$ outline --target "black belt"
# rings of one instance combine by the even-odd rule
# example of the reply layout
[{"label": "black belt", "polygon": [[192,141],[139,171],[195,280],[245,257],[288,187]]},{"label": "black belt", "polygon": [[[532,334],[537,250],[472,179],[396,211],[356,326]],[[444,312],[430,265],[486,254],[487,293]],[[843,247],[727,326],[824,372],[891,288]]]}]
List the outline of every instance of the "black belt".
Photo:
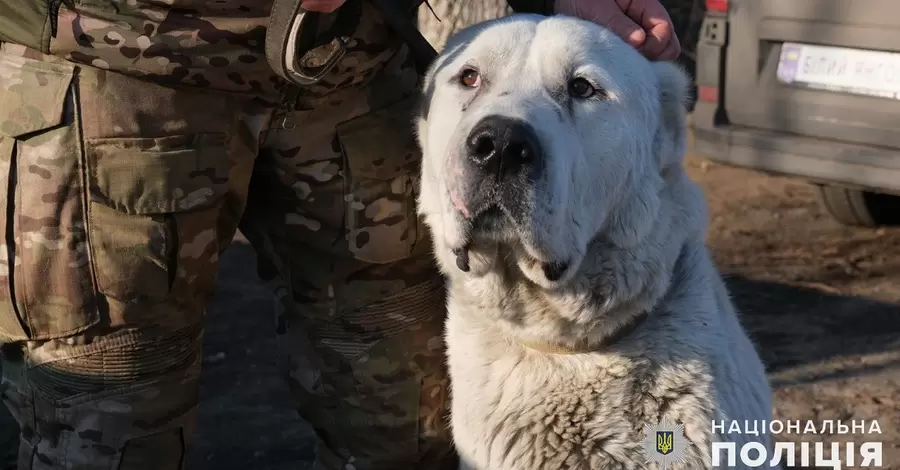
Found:
[{"label": "black belt", "polygon": [[[326,44],[317,44],[317,32],[321,14],[305,10],[301,6],[301,0],[275,0],[270,17],[270,21],[266,36],[265,53],[270,66],[279,76],[297,85],[312,85],[319,81],[340,62],[346,52],[347,46],[347,37],[336,35]],[[409,17],[402,12],[392,0],[369,0],[382,14],[389,25],[404,41],[408,46],[420,73],[424,72],[437,56],[437,52],[418,30]],[[338,9],[337,14],[341,14],[346,5]]]}]

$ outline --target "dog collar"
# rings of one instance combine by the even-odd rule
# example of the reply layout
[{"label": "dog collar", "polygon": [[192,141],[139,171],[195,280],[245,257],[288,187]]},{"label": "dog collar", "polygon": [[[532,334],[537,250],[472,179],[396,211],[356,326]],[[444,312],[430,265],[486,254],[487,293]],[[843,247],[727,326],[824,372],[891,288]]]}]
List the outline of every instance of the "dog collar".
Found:
[{"label": "dog collar", "polygon": [[632,318],[628,323],[627,323],[600,342],[594,343],[588,343],[586,340],[578,342],[573,346],[548,341],[536,340],[523,340],[519,341],[520,344],[530,349],[547,354],[552,354],[569,355],[590,353],[598,351],[612,345],[621,340],[633,332],[648,318],[648,312],[644,312]]}]

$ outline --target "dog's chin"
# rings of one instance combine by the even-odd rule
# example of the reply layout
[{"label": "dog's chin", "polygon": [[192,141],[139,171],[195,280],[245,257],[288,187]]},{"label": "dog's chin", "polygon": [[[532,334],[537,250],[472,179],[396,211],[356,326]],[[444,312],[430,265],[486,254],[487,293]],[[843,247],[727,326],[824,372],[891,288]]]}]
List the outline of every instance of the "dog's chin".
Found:
[{"label": "dog's chin", "polygon": [[573,255],[562,261],[543,261],[531,255],[523,244],[513,246],[512,252],[516,265],[523,276],[536,285],[549,290],[561,288],[568,284],[574,277],[578,270],[583,259],[582,255]]},{"label": "dog's chin", "polygon": [[523,276],[527,280],[543,288],[552,289],[562,287],[574,277],[583,259],[583,251],[570,253],[560,259],[554,259],[547,255],[532,242],[534,235],[521,229],[522,224],[518,224],[498,208],[489,208],[477,216],[466,226],[465,235],[461,238],[466,241],[460,246],[451,249],[457,269],[465,275],[476,277],[482,277],[494,271]]}]

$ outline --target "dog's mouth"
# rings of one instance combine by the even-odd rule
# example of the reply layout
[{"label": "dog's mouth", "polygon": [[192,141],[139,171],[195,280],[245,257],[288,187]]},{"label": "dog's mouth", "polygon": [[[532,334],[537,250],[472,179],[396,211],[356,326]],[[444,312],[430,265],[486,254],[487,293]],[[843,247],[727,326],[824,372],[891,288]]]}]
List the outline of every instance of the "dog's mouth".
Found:
[{"label": "dog's mouth", "polygon": [[[557,261],[551,262],[540,262],[530,258],[530,263],[540,263],[540,269],[547,281],[554,282],[561,280],[570,268],[570,263]],[[467,273],[471,271],[470,255],[471,251],[471,243],[463,247],[452,250],[455,256],[457,268],[461,271]]]},{"label": "dog's mouth", "polygon": [[492,203],[478,211],[465,223],[466,241],[462,247],[454,248],[453,252],[456,258],[456,265],[462,272],[470,272],[471,268],[470,259],[470,254],[474,246],[478,243],[496,244],[500,242],[501,235],[508,231],[512,222],[511,217],[505,213],[499,204]]},{"label": "dog's mouth", "polygon": [[510,214],[506,211],[498,204],[490,204],[477,213],[471,220],[469,226],[470,236],[473,238],[484,237],[482,238],[495,239],[500,238],[505,232],[509,231],[514,222]]},{"label": "dog's mouth", "polygon": [[456,258],[456,264],[459,269],[464,272],[468,272],[471,270],[469,253],[470,255],[470,247],[468,244],[466,247],[454,249],[453,252]]},{"label": "dog's mouth", "polygon": [[491,204],[484,207],[468,220],[466,243],[461,247],[452,250],[455,257],[457,269],[469,273],[472,269],[472,252],[476,249],[482,249],[486,246],[495,247],[502,246],[502,258],[507,259],[518,259],[528,266],[538,268],[549,282],[556,282],[563,278],[570,266],[570,261],[541,261],[528,253],[523,244],[521,228],[513,216],[501,204]]}]

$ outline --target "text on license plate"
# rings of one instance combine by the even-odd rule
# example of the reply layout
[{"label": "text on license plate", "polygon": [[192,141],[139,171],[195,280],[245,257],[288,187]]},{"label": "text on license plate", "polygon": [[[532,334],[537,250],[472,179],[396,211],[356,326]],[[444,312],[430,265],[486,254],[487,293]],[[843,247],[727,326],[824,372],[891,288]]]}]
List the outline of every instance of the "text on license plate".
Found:
[{"label": "text on license plate", "polygon": [[783,43],[777,70],[778,80],[784,83],[804,86],[819,89],[896,99],[900,99],[900,53],[895,53],[836,47],[831,47],[790,43]]}]

